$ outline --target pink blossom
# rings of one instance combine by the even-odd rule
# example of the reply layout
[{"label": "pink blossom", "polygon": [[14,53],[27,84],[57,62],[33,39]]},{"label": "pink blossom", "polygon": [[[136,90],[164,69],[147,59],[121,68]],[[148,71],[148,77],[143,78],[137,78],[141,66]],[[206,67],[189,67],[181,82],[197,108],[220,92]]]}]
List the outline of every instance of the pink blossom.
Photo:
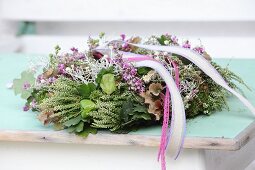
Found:
[{"label": "pink blossom", "polygon": [[30,83],[26,82],[23,84],[23,89],[26,90],[27,90],[31,87]]},{"label": "pink blossom", "polygon": [[28,111],[30,109],[28,105],[26,105],[23,107],[23,111]]},{"label": "pink blossom", "polygon": [[188,40],[184,42],[182,46],[184,48],[191,48],[191,45],[189,41]]}]

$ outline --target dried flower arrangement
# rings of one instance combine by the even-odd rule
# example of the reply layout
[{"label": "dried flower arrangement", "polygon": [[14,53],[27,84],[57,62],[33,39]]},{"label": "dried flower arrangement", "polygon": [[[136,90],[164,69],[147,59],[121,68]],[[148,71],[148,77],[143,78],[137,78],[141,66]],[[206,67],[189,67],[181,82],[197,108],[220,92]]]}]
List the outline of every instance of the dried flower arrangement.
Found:
[{"label": "dried flower arrangement", "polygon": [[[126,38],[124,34],[117,40],[106,42],[102,33],[97,39],[89,38],[88,43],[89,50],[82,52],[75,48],[72,48],[70,53],[64,53],[60,54],[60,46],[55,47],[55,53],[49,55],[49,61],[44,62],[43,72],[34,78],[37,65],[23,72],[20,79],[13,80],[13,88],[16,94],[21,94],[21,97],[27,100],[23,110],[27,111],[30,109],[39,112],[38,118],[44,125],[53,124],[56,129],[67,129],[68,132],[76,134],[80,136],[87,137],[89,133],[95,134],[98,129],[108,129],[115,133],[127,133],[138,128],[158,124],[163,124],[160,154],[162,162],[162,169],[165,169],[164,160],[164,152],[161,148],[166,148],[167,144],[166,132],[164,131],[172,125],[167,121],[173,119],[169,112],[174,110],[168,103],[175,98],[169,96],[169,89],[171,91],[163,77],[166,76],[173,77],[173,79],[182,99],[187,119],[201,114],[208,115],[212,114],[216,111],[227,107],[226,100],[231,91],[207,74],[197,65],[177,53],[165,50],[152,48],[142,48],[145,47],[178,47],[192,52],[203,59],[204,62],[213,66],[231,89],[238,89],[236,82],[244,84],[241,78],[232,72],[227,68],[223,68],[213,62],[211,58],[205,50],[203,46],[198,46],[192,47],[189,41],[179,44],[178,39],[174,36],[167,34],[159,36],[152,36],[144,41],[139,37]],[[145,66],[137,67],[134,62],[144,60],[149,63],[152,60],[162,65],[164,69],[168,71],[169,75],[163,75],[153,68]]]}]

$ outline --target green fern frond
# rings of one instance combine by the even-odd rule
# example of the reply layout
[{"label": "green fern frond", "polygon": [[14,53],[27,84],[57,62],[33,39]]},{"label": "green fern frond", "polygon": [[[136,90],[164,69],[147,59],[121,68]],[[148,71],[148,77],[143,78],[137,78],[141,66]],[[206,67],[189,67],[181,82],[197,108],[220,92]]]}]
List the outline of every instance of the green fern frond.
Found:
[{"label": "green fern frond", "polygon": [[42,111],[54,112],[50,115],[49,119],[51,119],[48,121],[55,123],[63,123],[79,115],[80,113],[80,106],[81,96],[79,95],[78,88],[80,84],[76,82],[64,77],[60,77],[60,78],[56,80],[57,81],[47,87],[47,91],[51,94],[46,98],[42,100],[42,101],[39,105],[39,109]]}]

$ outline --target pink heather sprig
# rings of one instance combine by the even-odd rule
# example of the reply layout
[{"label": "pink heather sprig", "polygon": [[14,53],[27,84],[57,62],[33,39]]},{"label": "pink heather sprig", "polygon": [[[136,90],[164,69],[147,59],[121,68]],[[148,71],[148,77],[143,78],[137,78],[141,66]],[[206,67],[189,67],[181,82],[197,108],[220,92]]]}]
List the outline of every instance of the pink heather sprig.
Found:
[{"label": "pink heather sprig", "polygon": [[191,45],[189,41],[188,40],[184,42],[182,46],[184,48],[189,48],[190,50],[191,46]]},{"label": "pink heather sprig", "polygon": [[173,43],[174,44],[178,44],[178,40],[176,36],[175,35],[171,35],[171,39]]},{"label": "pink heather sprig", "polygon": [[73,58],[74,62],[76,60],[81,60],[85,59],[85,54],[80,52],[79,52],[78,48],[73,47],[72,49],[71,47],[71,51],[74,53],[69,57]]},{"label": "pink heather sprig", "polygon": [[23,107],[23,111],[27,111],[31,108],[27,105],[26,105]]},{"label": "pink heather sprig", "polygon": [[194,47],[193,49],[191,46],[191,45],[190,41],[187,40],[185,41],[181,44],[178,43],[178,39],[175,35],[171,35],[167,33],[163,35],[167,38],[166,42],[165,43],[164,41],[165,45],[173,45],[182,46],[180,47],[191,49],[198,53],[202,55],[205,53],[205,49],[202,45]]},{"label": "pink heather sprig", "polygon": [[143,92],[144,90],[144,88],[143,81],[135,75],[137,75],[137,69],[132,66],[132,65],[125,63],[124,63],[122,68],[123,68],[122,78],[130,85],[130,89],[135,91],[138,92]]},{"label": "pink heather sprig", "polygon": [[200,54],[202,54],[206,51],[205,50],[203,46],[198,46],[194,48],[192,49]]},{"label": "pink heather sprig", "polygon": [[58,73],[61,74],[65,74],[66,73],[65,68],[66,70],[65,64],[60,63],[59,65],[58,63]]},{"label": "pink heather sprig", "polygon": [[44,77],[42,73],[41,75],[38,76],[36,80],[37,84],[37,86],[44,85],[49,85],[53,83],[57,80],[57,78],[53,76],[48,78]]},{"label": "pink heather sprig", "polygon": [[37,105],[37,103],[35,99],[34,98],[30,104],[27,104],[23,106],[23,111],[25,111],[25,112],[30,110],[31,109],[36,109]]},{"label": "pink heather sprig", "polygon": [[131,90],[135,91],[139,93],[144,92],[144,90],[145,90],[143,81],[137,75],[137,69],[132,65],[123,61],[123,60],[120,55],[119,57],[116,57],[113,62],[121,67],[122,73],[122,79],[129,85],[130,89]]},{"label": "pink heather sprig", "polygon": [[31,106],[34,110],[36,108],[37,104],[36,100],[34,98],[31,103]]},{"label": "pink heather sprig", "polygon": [[84,53],[80,52],[79,51],[77,48],[74,47],[70,49],[73,52],[71,53],[66,53],[58,56],[58,63],[67,64],[72,62],[81,61],[79,60],[84,60],[86,57]]},{"label": "pink heather sprig", "polygon": [[129,45],[128,46],[128,42],[132,39],[126,39],[126,35],[125,34],[121,34],[120,36],[122,41],[126,42],[127,43],[123,43],[121,46],[123,51],[130,51],[131,49]]}]

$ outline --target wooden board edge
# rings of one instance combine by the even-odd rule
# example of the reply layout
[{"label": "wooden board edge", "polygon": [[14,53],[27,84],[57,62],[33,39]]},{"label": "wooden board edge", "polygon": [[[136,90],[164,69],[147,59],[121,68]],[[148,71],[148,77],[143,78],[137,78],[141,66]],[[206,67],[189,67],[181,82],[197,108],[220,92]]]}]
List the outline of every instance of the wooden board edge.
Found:
[{"label": "wooden board edge", "polygon": [[235,150],[238,150],[242,148],[244,146],[251,140],[255,137],[255,121],[252,122],[252,123],[236,136],[234,139],[236,143],[236,147],[237,149]]},{"label": "wooden board edge", "polygon": [[[28,142],[51,143],[64,143],[81,144],[104,145],[111,145],[134,146],[144,146],[155,147],[159,146],[160,136],[148,136],[125,134],[121,134],[99,133],[95,135],[90,135],[86,138],[79,137],[74,134],[70,134],[64,131],[24,131],[4,130],[0,130],[0,141],[21,142]],[[236,150],[237,145],[235,140],[227,138],[213,138],[191,137],[186,137],[183,147],[187,149],[205,149],[228,150]]]}]

